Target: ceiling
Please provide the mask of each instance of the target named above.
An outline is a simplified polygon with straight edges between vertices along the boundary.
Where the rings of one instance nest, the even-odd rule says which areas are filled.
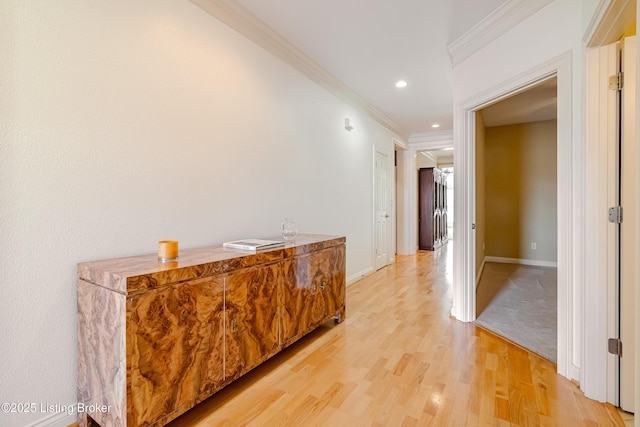
[[[345,84],[395,123],[408,135],[436,130],[431,125],[440,124],[439,131],[453,128],[452,65],[446,46],[458,39],[509,0],[356,0],[324,0],[315,2],[294,0],[235,0],[240,4]],[[409,84],[403,89],[395,88],[395,82],[402,79]]]
[[[502,100],[481,110],[485,127],[490,127],[501,126],[519,123],[531,122],[555,119],[557,116],[557,78],[554,77],[536,85],[524,91]]]
[[[453,116],[452,64],[462,61],[553,0],[393,0],[327,0],[312,2],[293,0],[190,0],[198,5],[339,97],[363,110],[402,139],[410,143],[437,137],[451,139]],[[556,95],[555,78],[485,109],[483,113],[487,127],[531,121],[545,120],[556,116]],[[397,88],[394,84],[399,80],[407,81],[407,87]]]

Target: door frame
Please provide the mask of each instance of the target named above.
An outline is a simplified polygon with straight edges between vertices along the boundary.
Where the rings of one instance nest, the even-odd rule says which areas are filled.
[[[557,372],[566,377],[578,378],[580,362],[575,359],[576,353],[571,351],[574,338],[572,334],[573,317],[582,313],[573,279],[580,279],[582,256],[575,250],[582,247],[583,213],[574,208],[575,199],[583,187],[582,179],[582,149],[573,145],[572,118],[573,107],[572,88],[572,53],[569,51],[528,71],[455,105],[454,114],[454,180],[457,184],[454,195],[456,234],[456,243],[454,247],[454,267],[452,315],[458,320],[470,322],[476,319],[475,224],[475,116],[476,111],[555,76],[558,80],[557,109],[558,208],[558,355]]]

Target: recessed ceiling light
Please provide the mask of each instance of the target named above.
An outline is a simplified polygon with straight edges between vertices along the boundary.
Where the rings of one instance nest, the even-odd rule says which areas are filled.
[[[400,80],[394,85],[398,88],[403,88],[407,86],[407,82],[403,80]]]
[[[432,124],[432,128],[439,128],[440,126],[439,124],[435,123],[436,124]]]

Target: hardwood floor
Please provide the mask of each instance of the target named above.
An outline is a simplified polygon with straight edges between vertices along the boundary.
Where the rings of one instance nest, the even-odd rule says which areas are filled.
[[[174,421],[170,426],[482,426],[624,426],[623,422],[613,406],[586,399],[577,387],[565,378],[558,376],[554,364],[472,324],[465,324],[450,318],[452,254],[451,244],[437,252],[420,252],[415,256],[398,256],[395,263],[371,275],[347,288],[347,318],[342,324],[324,326]]]

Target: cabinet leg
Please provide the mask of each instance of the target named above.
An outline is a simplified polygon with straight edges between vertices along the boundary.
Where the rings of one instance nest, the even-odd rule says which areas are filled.
[[[341,323],[344,321],[345,315],[345,307],[342,307],[338,313],[334,316],[334,323],[337,324]]]

